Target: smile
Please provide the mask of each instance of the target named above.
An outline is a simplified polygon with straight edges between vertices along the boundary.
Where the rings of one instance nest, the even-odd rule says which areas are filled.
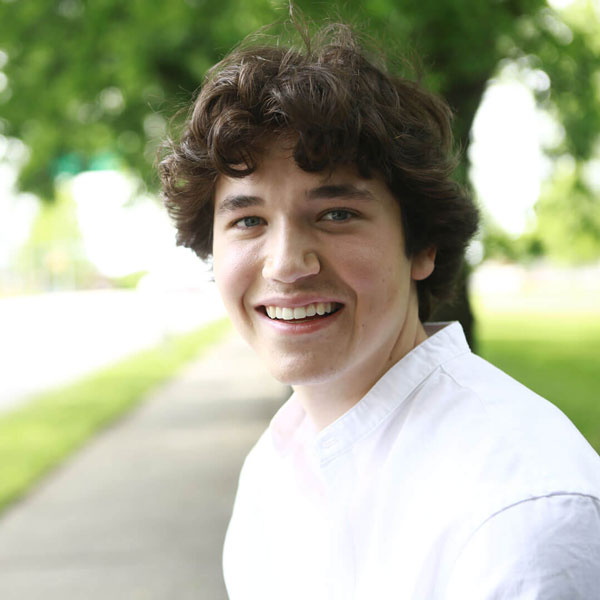
[[[333,302],[318,302],[299,307],[289,308],[291,307],[267,306],[264,307],[265,312],[269,318],[273,320],[296,321],[317,318],[329,315],[338,311],[343,305]]]

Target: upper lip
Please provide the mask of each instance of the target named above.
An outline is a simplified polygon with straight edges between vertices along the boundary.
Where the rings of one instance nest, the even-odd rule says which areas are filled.
[[[292,308],[305,306],[310,304],[323,303],[332,303],[343,304],[331,296],[318,295],[306,295],[302,296],[274,296],[263,299],[254,305],[257,309],[263,306],[275,306],[285,308]]]

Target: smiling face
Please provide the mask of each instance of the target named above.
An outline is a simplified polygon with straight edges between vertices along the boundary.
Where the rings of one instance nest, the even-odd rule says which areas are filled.
[[[433,269],[434,249],[411,258],[406,258],[400,207],[384,182],[377,177],[365,180],[351,167],[338,168],[331,173],[309,173],[300,169],[282,146],[274,146],[262,159],[253,174],[243,178],[221,177],[217,183],[214,199],[214,241],[213,248],[215,280],[234,325],[265,362],[274,377],[302,391],[333,390],[360,398],[386,370],[425,338],[419,319],[415,280],[427,277]]]

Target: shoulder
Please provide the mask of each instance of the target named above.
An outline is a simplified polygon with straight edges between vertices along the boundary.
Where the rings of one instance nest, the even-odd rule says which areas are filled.
[[[525,598],[550,600],[567,598],[577,600],[593,598],[600,586],[600,502],[598,498],[577,494],[557,493],[552,495],[529,499],[505,508],[485,520],[474,532],[459,555],[450,574],[444,600],[456,600],[464,598],[497,599]]]
[[[456,507],[457,517],[468,513],[470,524],[477,523],[502,509],[524,500],[565,492],[600,497],[600,457],[566,416],[555,406],[483,359],[466,350],[440,361],[425,380],[414,390],[397,416],[399,423],[397,439],[392,446],[399,458],[392,463],[404,465],[409,455],[416,473],[430,472],[430,479],[443,484],[448,490],[449,504]],[[395,468],[390,477],[398,475]]]
[[[490,461],[488,466],[503,475],[502,480],[519,481],[532,497],[566,490],[600,497],[600,457],[569,419],[560,409],[479,356],[469,353],[442,364],[437,375],[437,385],[441,385],[447,395],[447,401],[457,409],[458,418],[468,429],[464,433],[473,450],[482,451]]]

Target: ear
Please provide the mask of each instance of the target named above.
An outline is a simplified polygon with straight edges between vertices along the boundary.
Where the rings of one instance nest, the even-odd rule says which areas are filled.
[[[411,274],[412,279],[416,281],[423,280],[430,276],[435,267],[436,247],[431,246],[414,255],[412,259]]]

